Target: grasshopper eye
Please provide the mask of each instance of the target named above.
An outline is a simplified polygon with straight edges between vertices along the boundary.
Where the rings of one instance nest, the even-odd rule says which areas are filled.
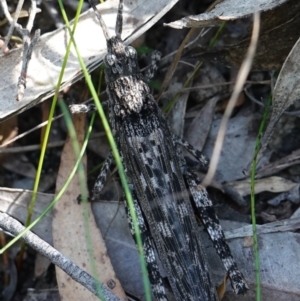
[[[106,62],[109,66],[113,66],[114,65],[116,60],[116,56],[113,54],[107,54],[105,58],[105,64]]]
[[[131,57],[132,58],[136,57],[136,53],[137,55],[135,48],[131,47],[132,46],[127,46],[126,48],[125,46],[125,51],[126,55]]]

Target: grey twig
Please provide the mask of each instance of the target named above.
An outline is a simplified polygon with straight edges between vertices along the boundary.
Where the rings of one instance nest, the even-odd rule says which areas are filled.
[[[294,219],[289,219],[277,221],[262,225],[257,225],[257,233],[260,234],[274,233],[290,231],[294,231],[300,228],[300,222],[298,218],[292,218]],[[224,232],[227,240],[232,239],[241,238],[254,235],[253,234],[252,227],[252,225],[247,225],[237,229],[225,231]]]
[[[30,43],[30,39],[29,35],[25,36],[24,35],[23,43],[24,41],[23,48],[23,59],[21,73],[18,82],[18,93],[16,97],[17,102],[18,101],[22,100],[22,99],[24,95],[24,91],[26,87],[26,80],[28,65],[29,61],[30,61],[33,49],[37,42],[40,36],[40,29],[36,30],[33,38]]]
[[[266,107],[264,103],[255,98],[249,91],[248,88],[250,87],[245,87],[244,90],[245,93],[248,98],[252,101],[260,106],[265,108]],[[283,113],[284,115],[295,116],[299,117],[300,115],[300,110],[295,110],[297,111],[284,111]],[[269,106],[269,109],[272,109],[272,106]]]
[[[102,297],[106,300],[113,301],[122,301],[107,288],[99,283],[97,280],[87,273],[80,268],[69,259],[63,255],[47,243],[31,232],[27,231],[22,237],[22,238],[28,245],[41,254],[47,258],[65,272],[73,279],[82,285],[98,297]],[[23,226],[16,220],[7,214],[5,213],[0,213],[0,227],[4,230],[15,236],[25,230],[25,227]]]
[[[28,65],[34,47],[40,35],[40,31],[38,30],[36,31],[32,40],[31,41],[30,35],[33,25],[34,20],[37,12],[36,0],[31,0],[31,5],[29,11],[29,15],[27,24],[25,29],[19,24],[17,23],[24,1],[25,0],[19,0],[13,19],[8,10],[7,4],[5,0],[0,0],[1,6],[6,17],[10,25],[8,33],[3,46],[1,50],[2,55],[8,44],[14,29],[18,31],[22,38],[23,42],[23,60],[21,72],[18,82],[18,93],[16,97],[16,100],[20,101],[23,97],[26,86],[26,77]]]
[[[29,16],[28,21],[26,26],[26,30],[30,33],[32,29],[34,20],[37,12],[36,1],[37,0],[31,0],[31,5],[29,11]]]
[[[8,44],[14,29],[15,27],[16,29],[16,30],[22,34],[22,27],[21,25],[17,23],[18,18],[24,2],[24,0],[20,0],[18,3],[15,13],[14,18],[12,18],[8,10],[6,0],[0,0],[1,6],[3,10],[4,14],[10,25],[10,27],[3,46],[1,49],[1,53],[2,55]]]
[[[36,2],[36,0],[31,0],[31,6],[29,10],[29,16],[25,31],[24,29],[23,31],[22,29],[23,48],[23,60],[21,72],[18,82],[18,93],[16,97],[17,102],[18,101],[22,100],[26,86],[26,77],[28,66],[29,61],[30,61],[33,49],[38,40],[40,36],[40,30],[36,30],[34,36],[32,40],[30,38],[30,34],[37,11]]]

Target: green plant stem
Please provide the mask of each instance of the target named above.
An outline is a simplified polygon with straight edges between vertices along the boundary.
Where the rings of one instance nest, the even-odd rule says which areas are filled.
[[[258,239],[256,222],[255,205],[255,177],[257,162],[257,156],[259,151],[262,134],[266,124],[267,117],[269,113],[269,109],[271,102],[271,97],[269,97],[263,116],[256,141],[256,145],[251,170],[251,217],[252,221],[253,239],[253,247],[255,263],[255,268],[256,290],[256,301],[261,301],[261,290],[260,267],[259,252],[258,243]]]

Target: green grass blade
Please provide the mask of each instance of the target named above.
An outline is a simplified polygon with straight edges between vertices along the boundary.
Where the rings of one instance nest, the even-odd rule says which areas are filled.
[[[260,266],[258,240],[256,223],[255,206],[255,177],[257,162],[257,156],[259,151],[261,139],[263,132],[265,128],[267,117],[269,113],[269,109],[271,102],[271,97],[269,97],[266,108],[265,108],[263,116],[256,141],[256,145],[254,155],[254,157],[251,169],[251,217],[252,221],[253,239],[253,246],[255,265],[255,269],[256,291],[256,301],[261,301],[261,289]]]

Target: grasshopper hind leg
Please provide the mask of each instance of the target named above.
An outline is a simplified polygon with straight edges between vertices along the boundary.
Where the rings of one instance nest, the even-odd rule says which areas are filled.
[[[235,261],[232,255],[229,247],[226,241],[222,228],[220,224],[217,216],[213,207],[213,204],[207,193],[206,189],[201,185],[201,181],[198,179],[197,175],[192,172],[187,170],[185,174],[185,178],[187,182],[191,195],[204,226],[206,229],[221,260],[228,274],[233,289],[236,294],[243,294],[249,289],[243,275],[239,270]]]

